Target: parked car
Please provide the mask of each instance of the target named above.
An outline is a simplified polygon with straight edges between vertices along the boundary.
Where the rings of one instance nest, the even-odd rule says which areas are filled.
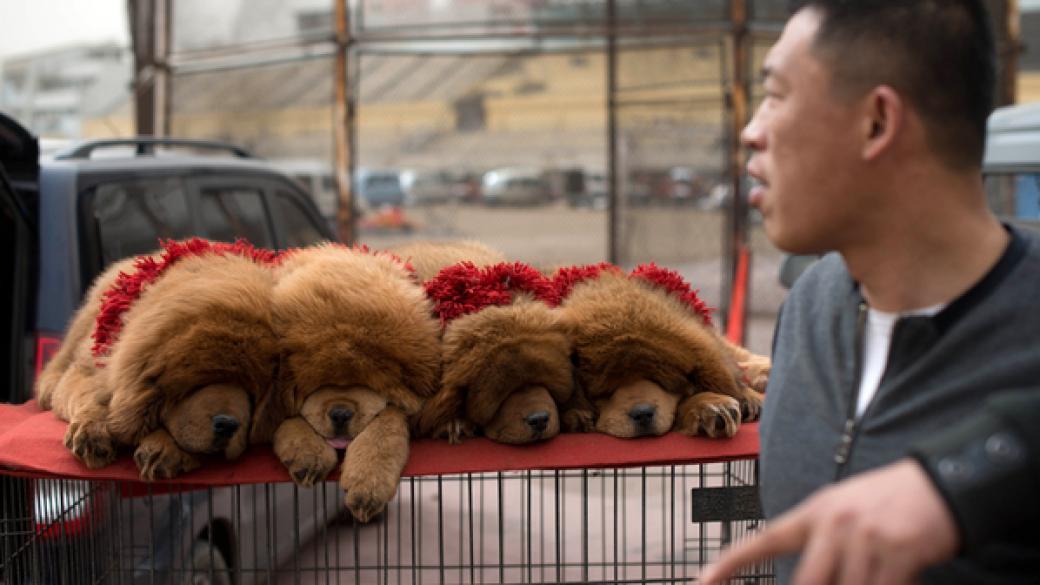
[[[469,186],[465,175],[446,171],[411,170],[401,173],[401,184],[406,196],[406,205],[421,205],[456,202],[462,201],[465,197]]]
[[[386,206],[398,207],[405,204],[406,196],[401,180],[400,174],[394,170],[383,170],[357,169],[354,179],[355,194],[366,208],[375,209]]]
[[[312,201],[290,178],[235,146],[213,142],[146,138],[86,142],[41,160],[37,139],[13,120],[0,113],[0,237],[5,254],[0,255],[0,279],[4,281],[0,322],[10,343],[2,365],[2,402],[21,404],[32,397],[32,381],[58,347],[62,333],[92,279],[114,260],[155,250],[158,239],[197,236],[226,241],[246,238],[255,245],[280,249],[335,239]],[[151,496],[120,503],[131,512],[118,529],[127,532],[117,541],[138,544],[147,533],[154,551],[134,569],[141,582],[231,583],[234,564],[252,567],[284,563],[294,550],[289,542],[272,554],[273,547],[252,543],[271,523],[298,526],[304,539],[326,521],[325,516],[294,520],[299,510],[327,510],[330,516],[340,510],[338,489],[299,489],[269,490],[214,488],[209,492]],[[101,550],[93,545],[89,519],[114,508],[101,500],[125,497],[83,481],[40,482],[3,477],[4,502],[0,524],[30,514],[36,525],[52,529],[23,532],[21,537],[41,539],[47,562],[40,564],[32,582],[53,583],[93,582],[85,569]],[[183,147],[220,153],[225,156],[156,156],[158,148]],[[273,505],[250,506],[249,499],[256,496],[278,499]],[[172,570],[175,563],[186,563],[198,572],[189,575]],[[266,563],[253,558],[234,558],[234,549],[243,555],[268,554]],[[243,573],[240,583],[259,581],[263,576]],[[5,550],[17,551],[18,543],[5,543]],[[115,149],[117,156],[93,156]],[[259,512],[247,515],[236,513],[247,508]]]
[[[562,172],[563,195],[570,207],[587,207],[598,210],[606,209],[609,204],[609,197],[608,180],[605,174],[601,172],[592,172],[579,169],[570,169]]]
[[[486,172],[482,183],[483,199],[485,204],[493,206],[498,205],[535,205],[547,203],[551,200],[551,193],[549,183],[538,169],[522,168],[501,168]]]

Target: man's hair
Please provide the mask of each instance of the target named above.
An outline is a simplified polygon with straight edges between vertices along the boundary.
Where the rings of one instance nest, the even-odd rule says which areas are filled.
[[[821,18],[812,51],[830,68],[834,81],[833,87],[839,96],[855,98],[882,84],[891,86],[911,104],[924,121],[928,141],[932,149],[947,166],[958,169],[976,168],[981,165],[984,150],[987,118],[992,109],[996,80],[994,40],[988,16],[982,0],[798,0],[791,2],[792,13],[803,8],[816,9]]]

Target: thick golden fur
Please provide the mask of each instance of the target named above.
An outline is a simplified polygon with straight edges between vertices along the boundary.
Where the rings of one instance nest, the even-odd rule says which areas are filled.
[[[731,351],[718,334],[672,295],[645,281],[605,271],[599,277],[576,285],[560,307],[572,329],[576,356],[576,375],[583,404],[569,410],[564,416],[569,430],[595,430],[622,437],[662,434],[672,429],[689,434],[703,433],[712,436],[733,436],[740,421],[742,408],[757,413],[761,398],[744,387],[742,373]]]
[[[420,435],[447,439],[454,443],[478,433],[500,442],[519,444],[550,438],[558,434],[560,427],[557,403],[569,399],[572,393],[572,374],[569,361],[570,347],[567,333],[555,311],[544,304],[522,297],[508,307],[490,307],[454,320],[445,327],[442,339],[443,372],[439,391],[424,407],[418,423]],[[480,267],[490,266],[507,261],[504,254],[476,241],[414,242],[391,249],[409,263],[423,282],[433,279],[443,268],[465,261]]]
[[[428,242],[423,241],[418,241],[395,246],[388,249],[410,264],[421,282],[425,282],[436,276],[442,268],[456,264],[463,261],[471,262],[478,267],[494,265],[506,261],[505,255],[479,242],[473,241]]]
[[[422,435],[446,438],[456,443],[464,436],[480,431],[490,438],[505,443],[526,443],[555,436],[560,428],[558,405],[569,401],[573,392],[573,378],[569,332],[557,311],[538,301],[522,296],[511,305],[491,307],[458,318],[448,324],[443,337],[443,374],[440,391],[425,406],[418,422]]]
[[[274,450],[296,482],[307,486],[325,477],[337,465],[335,447],[350,438],[340,482],[346,493],[346,506],[363,522],[378,514],[393,495],[408,455],[408,418],[418,413],[424,399],[435,391],[440,365],[438,326],[422,288],[402,265],[386,254],[369,254],[333,244],[295,251],[278,267],[272,305],[281,348],[279,395],[287,416],[275,435]]]
[[[98,372],[91,349],[93,344],[91,337],[102,302],[102,296],[114,283],[121,272],[132,271],[135,258],[128,258],[114,263],[94,280],[81,306],[73,316],[59,350],[36,379],[36,397],[41,407],[53,411],[61,419],[71,423],[65,437],[65,443],[82,462],[91,468],[103,467],[112,461],[117,454],[103,422],[106,417],[111,394],[107,387],[98,384],[95,376]],[[92,442],[82,440],[91,436],[95,438]]]
[[[109,463],[120,445],[135,447],[134,456],[144,479],[171,477],[198,466],[197,454],[220,453],[229,458],[238,457],[250,441],[268,441],[274,429],[270,399],[278,353],[271,317],[270,297],[274,282],[271,270],[236,255],[207,254],[180,259],[146,289],[122,316],[123,327],[107,356],[99,360],[91,353],[93,324],[100,306],[100,295],[128,265],[126,261],[107,270],[98,279],[70,327],[65,347],[73,353],[70,360],[58,354],[54,369],[40,379],[40,402],[71,422],[65,442],[86,465],[94,467]]]

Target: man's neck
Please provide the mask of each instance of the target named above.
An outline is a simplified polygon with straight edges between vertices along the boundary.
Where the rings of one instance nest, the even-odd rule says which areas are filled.
[[[886,312],[903,312],[950,302],[962,295],[986,275],[1002,256],[1009,242],[1009,235],[997,219],[984,209],[972,210],[938,206],[931,210],[931,216],[905,217],[893,221],[871,241],[859,246],[851,246],[841,251],[853,277],[860,283],[862,293],[870,306]]]

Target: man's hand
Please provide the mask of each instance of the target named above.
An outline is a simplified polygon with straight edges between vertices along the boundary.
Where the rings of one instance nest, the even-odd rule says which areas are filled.
[[[922,569],[954,557],[959,547],[959,535],[953,519],[942,498],[918,463],[907,459],[880,469],[863,474],[820,490],[803,503],[777,518],[757,535],[727,551],[701,574],[700,583],[722,583],[743,566],[784,554],[803,553],[792,582],[798,585],[857,585],[861,584],[898,585],[914,582]]]

